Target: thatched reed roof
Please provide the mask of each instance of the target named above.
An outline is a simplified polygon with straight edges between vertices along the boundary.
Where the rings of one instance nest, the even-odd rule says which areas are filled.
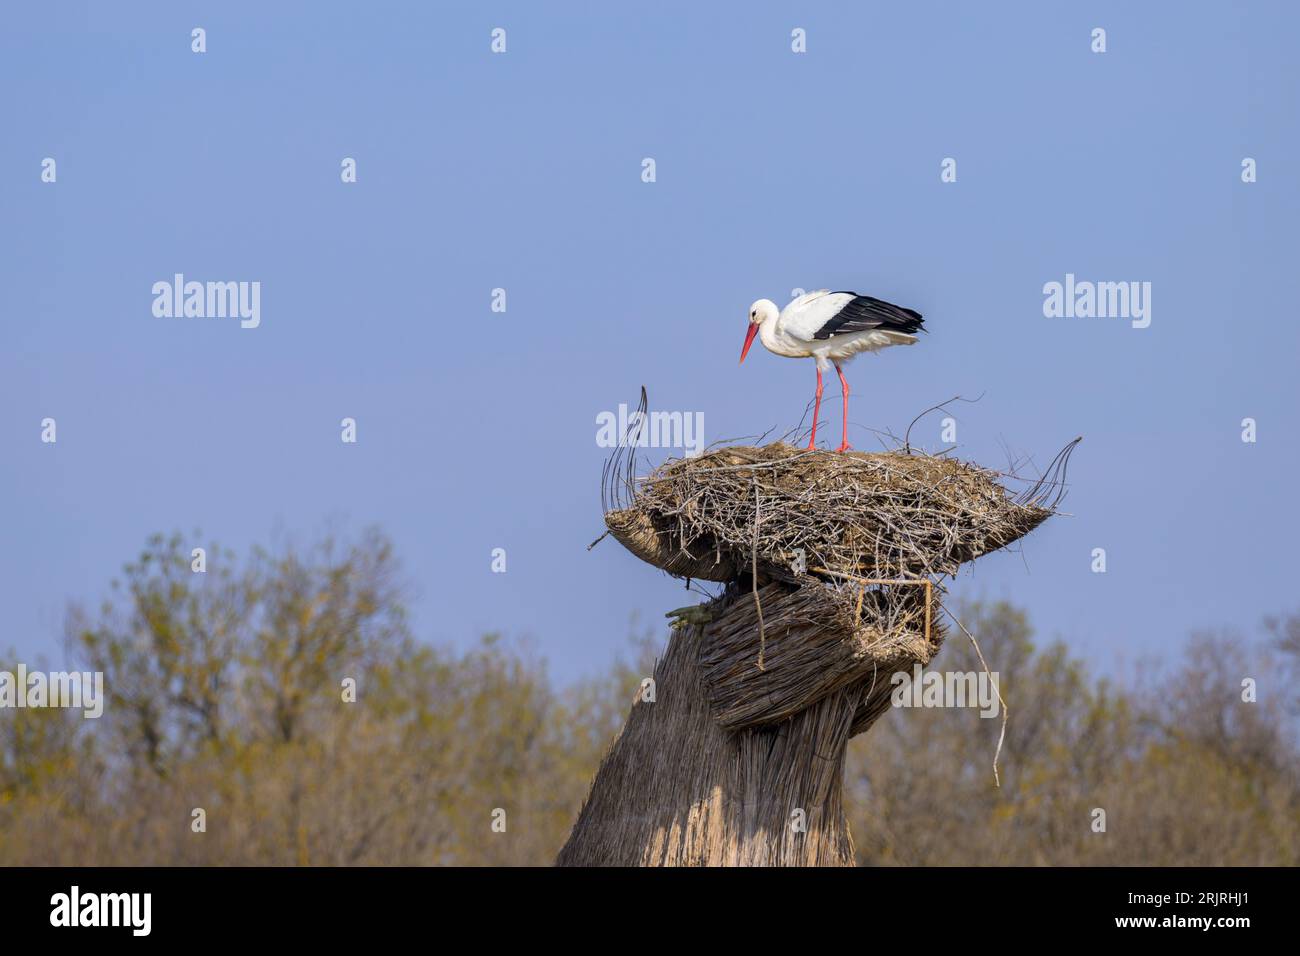
[[[888,685],[891,672],[929,661],[942,644],[943,630],[927,613],[928,589],[912,591],[904,614],[885,607],[898,598],[894,593],[853,587],[829,587],[810,577],[795,585],[773,580],[752,594],[736,587],[730,596],[708,605],[711,619],[704,627],[699,663],[712,712],[720,725],[730,730],[776,723],[788,718],[834,692],[859,683]]]

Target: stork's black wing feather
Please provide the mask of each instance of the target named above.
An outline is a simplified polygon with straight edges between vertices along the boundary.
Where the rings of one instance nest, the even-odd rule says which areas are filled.
[[[851,291],[846,294],[855,296],[814,334],[814,339],[825,340],[834,335],[876,330],[894,331],[909,334],[924,330],[921,314],[913,310],[901,307],[870,296],[857,295]]]

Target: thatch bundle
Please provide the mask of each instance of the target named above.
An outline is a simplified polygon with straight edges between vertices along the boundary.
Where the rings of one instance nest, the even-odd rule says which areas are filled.
[[[858,711],[860,694],[843,687],[773,728],[730,731],[720,725],[711,712],[698,660],[704,639],[700,627],[678,629],[654,672],[655,700],[637,696],[625,726],[603,762],[581,814],[557,860],[557,865],[610,866],[853,865],[853,846],[841,804],[844,748]]]
[[[919,661],[926,664],[941,645],[940,629],[925,619],[934,609],[927,601],[929,588],[911,590],[910,612],[904,621],[882,608],[890,601],[886,593],[862,588],[828,587],[811,578],[795,586],[773,580],[758,590],[757,599],[737,589],[731,600],[716,602],[716,616],[705,626],[699,661],[707,693],[716,721],[730,729],[771,724],[785,719],[844,686],[875,680],[887,685],[890,673]]]
[[[667,463],[640,480],[629,476],[630,455],[606,470],[607,529],[637,556],[679,577],[728,582],[719,596],[684,615],[654,673],[654,699],[640,695],[602,767],[558,863],[584,865],[852,865],[854,851],[841,806],[844,747],[888,709],[894,672],[929,662],[942,643],[936,592],[940,580],[965,562],[1017,540],[1048,517],[1059,502],[1070,444],[1053,462],[1047,476],[1013,499],[993,473],[949,458],[900,451],[874,454],[805,452],[780,442],[761,447],[733,447]]]

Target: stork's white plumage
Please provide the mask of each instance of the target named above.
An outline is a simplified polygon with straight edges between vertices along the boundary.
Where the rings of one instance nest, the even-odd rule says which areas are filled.
[[[841,452],[849,449],[847,436],[849,387],[841,367],[860,352],[881,350],[893,345],[914,344],[917,340],[913,333],[923,330],[922,316],[916,312],[875,298],[854,293],[820,290],[797,297],[780,311],[772,300],[760,299],[751,305],[748,332],[740,359],[742,363],[756,335],[769,351],[781,356],[801,358],[810,357],[816,359],[817,385],[809,450],[815,447],[817,421],[823,389],[822,372],[833,364],[841,382],[844,414]]]

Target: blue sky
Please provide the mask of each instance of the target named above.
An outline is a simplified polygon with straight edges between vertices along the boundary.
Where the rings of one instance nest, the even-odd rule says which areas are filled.
[[[1293,4],[655,4],[626,10],[574,4],[8,4],[0,21],[0,211],[5,249],[0,261],[0,598],[7,610],[0,646],[57,659],[67,600],[96,601],[150,532],[197,529],[239,551],[280,534],[308,540],[331,523],[388,530],[416,587],[412,622],[420,638],[466,644],[487,629],[528,637],[562,679],[597,671],[625,646],[632,612],[651,623],[687,600],[675,583],[607,542],[587,552],[601,528],[596,417],[648,387],[653,408],[703,413],[707,440],[793,427],[813,391],[813,367],[757,351],[736,367],[750,301],[806,288],[859,289],[923,311],[930,333],[919,345],[851,364],[855,445],[874,448],[868,427],[901,430],[919,410],[956,394],[984,399],[957,409],[960,456],[1001,468],[1007,447],[1043,462],[1079,433],[1066,510],[1013,553],[986,557],[954,586],[955,594],[1010,598],[1104,671],[1140,656],[1172,655],[1194,627],[1253,627],[1263,614],[1293,609],[1298,327],[1294,307],[1300,106],[1293,43],[1300,20]],[[153,317],[151,285],[179,271],[191,279],[260,281],[262,324]],[[1152,323],[1043,317],[1043,283],[1078,278],[1152,283]],[[832,446],[839,431],[838,388],[829,385],[824,420]],[[339,421],[357,419],[358,444],[340,442]],[[913,435],[940,448],[937,416]],[[42,418],[58,420],[58,444],[40,442]],[[340,182],[342,157],[357,159],[358,182]],[[507,53],[489,52],[492,28],[507,30]],[[191,28],[207,30],[207,53],[191,53]],[[1107,549],[1107,574],[1090,572],[1094,547]],[[1242,418],[1257,419],[1258,442],[1241,442]],[[1106,28],[1107,53],[1090,51],[1092,28]],[[495,547],[507,549],[508,573],[490,572]],[[791,29],[807,30],[807,53],[791,52]],[[944,157],[957,159],[957,182],[939,181]],[[1258,182],[1241,182],[1242,158],[1257,160]],[[40,182],[43,158],[57,160],[57,183]],[[496,287],[507,289],[507,313],[489,310]],[[657,182],[641,182],[643,158],[655,158]]]

